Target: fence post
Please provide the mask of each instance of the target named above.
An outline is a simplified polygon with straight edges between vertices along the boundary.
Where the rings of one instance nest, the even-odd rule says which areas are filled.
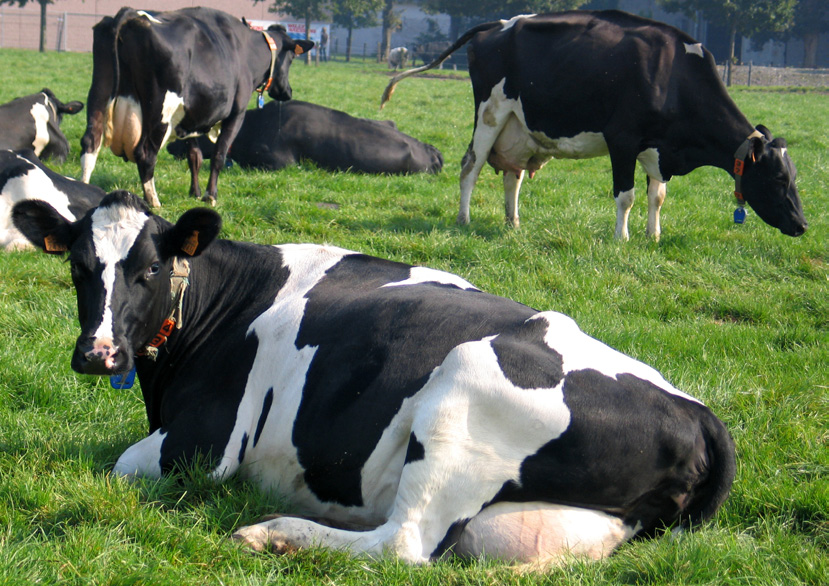
[[[367,43],[363,43],[363,49],[362,60],[364,63],[366,59],[367,47]]]
[[[754,61],[750,61],[749,64],[748,74],[748,78],[747,83],[748,87],[751,87],[752,70],[753,62]]]

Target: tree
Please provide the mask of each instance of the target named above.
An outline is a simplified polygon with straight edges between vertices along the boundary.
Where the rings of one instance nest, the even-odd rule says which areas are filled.
[[[542,13],[574,9],[586,3],[589,0],[423,0],[422,7],[425,12],[435,14],[442,13],[451,16],[449,38],[455,41],[466,28],[465,23],[470,20],[481,22],[503,17],[508,18],[519,14]]]
[[[352,45],[353,29],[377,26],[377,12],[381,10],[384,4],[383,0],[331,0],[330,8],[332,13],[333,22],[342,27],[347,29],[348,33],[347,37],[346,58],[346,62],[350,61],[352,50]]]
[[[735,42],[737,33],[747,37],[762,31],[781,33],[791,28],[794,22],[794,10],[798,0],[658,0],[670,12],[683,12],[693,19],[698,10],[710,22],[720,22],[726,25],[729,32],[729,58],[727,62],[727,86],[731,81],[731,65],[734,61]]]
[[[821,34],[829,31],[829,4],[824,0],[799,0],[795,9],[794,26],[792,30],[792,36],[801,37],[804,43],[804,61],[803,66],[807,68],[817,68],[817,55],[818,41]]]
[[[53,4],[55,0],[31,0],[36,1],[40,4],[40,20],[39,43],[39,52],[45,52],[46,38],[46,29],[47,7],[48,4]],[[5,4],[11,5],[16,3],[20,8],[27,4],[30,0],[0,0],[0,5]]]
[[[394,0],[384,0],[382,16],[382,24],[383,28],[382,33],[381,47],[379,59],[384,61],[388,59],[391,41],[391,36],[394,31],[402,28],[402,20],[400,12],[394,11]]]
[[[295,17],[303,17],[305,25],[305,38],[310,40],[310,30],[312,20],[324,18],[326,15],[325,8],[329,0],[274,0],[269,8],[269,12],[275,12],[288,13]],[[306,64],[311,64],[310,51],[306,56]],[[254,0],[255,3],[266,0]]]

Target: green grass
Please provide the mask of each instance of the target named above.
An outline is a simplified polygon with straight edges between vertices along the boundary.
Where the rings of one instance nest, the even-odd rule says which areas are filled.
[[[437,176],[385,177],[326,173],[309,164],[275,173],[228,170],[219,179],[219,205],[226,237],[268,243],[323,242],[458,273],[482,288],[539,308],[567,312],[589,334],[661,370],[672,383],[707,402],[729,427],[738,445],[738,473],[730,499],[712,522],[690,534],[628,544],[606,562],[573,564],[544,575],[522,575],[494,564],[448,561],[421,568],[312,549],[289,557],[250,555],[227,540],[233,529],[291,504],[237,479],[215,487],[196,471],[179,478],[130,485],[107,474],[121,452],[146,434],[146,418],[139,390],[115,392],[104,379],[75,375],[68,364],[77,329],[74,296],[66,264],[36,252],[0,255],[0,584],[367,584],[715,584],[758,585],[825,584],[829,575],[829,404],[829,111],[826,91],[734,89],[732,95],[751,120],[788,139],[810,229],[801,239],[787,238],[751,214],[743,227],[731,223],[733,184],[723,171],[705,168],[671,181],[663,215],[663,239],[657,245],[645,236],[646,206],[643,188],[630,218],[631,241],[616,243],[609,160],[553,161],[523,186],[519,231],[504,226],[500,178],[486,168],[473,195],[469,227],[456,227],[458,167],[472,133],[472,95],[465,73],[405,80],[382,114],[376,109],[389,75],[383,67],[359,62],[313,67],[296,63],[290,73],[296,98],[338,108],[358,116],[393,119],[403,131],[436,145],[445,154],[445,171]],[[85,99],[91,77],[91,55],[0,50],[0,102],[49,86],[62,100]],[[156,173],[164,217],[172,220],[197,203],[188,198],[187,166],[163,152]],[[92,180],[104,188],[140,191],[136,167],[104,152]],[[63,120],[73,153],[59,171],[79,177],[79,140],[86,123],[83,114]]]

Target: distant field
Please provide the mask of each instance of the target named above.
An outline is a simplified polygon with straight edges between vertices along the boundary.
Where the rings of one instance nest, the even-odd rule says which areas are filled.
[[[68,365],[77,330],[75,300],[67,264],[38,253],[0,254],[0,584],[378,584],[435,585],[500,584],[707,584],[760,585],[825,584],[829,575],[829,137],[829,105],[825,91],[734,89],[732,95],[750,119],[787,138],[810,229],[795,240],[762,223],[752,212],[742,227],[731,223],[733,181],[719,169],[702,169],[669,182],[660,244],[647,239],[644,175],[630,221],[631,241],[622,244],[612,238],[615,219],[609,160],[553,161],[523,186],[520,230],[504,226],[501,178],[485,168],[472,199],[470,226],[456,227],[459,163],[472,134],[472,93],[465,72],[405,80],[381,114],[377,107],[389,75],[383,66],[360,62],[309,67],[297,62],[290,73],[295,96],[364,117],[393,119],[402,131],[435,145],[445,154],[445,172],[436,176],[390,177],[327,173],[309,164],[275,173],[228,170],[220,177],[218,210],[224,217],[223,237],[265,243],[324,242],[380,256],[456,272],[479,287],[538,308],[561,311],[573,317],[587,333],[659,369],[674,385],[706,402],[727,424],[737,444],[738,472],[731,496],[714,520],[693,533],[628,544],[606,562],[573,564],[544,575],[521,575],[496,564],[448,561],[421,568],[312,549],[289,557],[249,554],[227,540],[232,530],[270,512],[290,510],[290,503],[237,479],[216,487],[196,471],[179,478],[130,485],[107,474],[122,451],[146,434],[146,417],[139,388],[116,393],[106,380],[74,374]],[[63,100],[86,99],[92,68],[91,55],[0,50],[0,103],[48,86]],[[197,203],[189,198],[187,165],[162,152],[156,172],[163,217],[172,220]],[[124,188],[141,193],[136,167],[102,151],[92,181],[107,189]],[[79,178],[79,139],[85,127],[85,113],[63,120],[73,151],[59,172]]]

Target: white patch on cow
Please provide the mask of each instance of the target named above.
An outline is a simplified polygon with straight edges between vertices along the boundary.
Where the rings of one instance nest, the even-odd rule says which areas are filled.
[[[135,477],[160,478],[162,473],[160,464],[162,444],[167,434],[157,429],[155,432],[135,444],[131,445],[118,459],[113,469],[114,474],[128,478]]]
[[[175,93],[168,90],[165,95],[162,107],[161,123],[167,125],[164,137],[161,144],[163,146],[168,140],[174,129],[178,127],[185,114],[184,98]]]
[[[289,244],[277,247],[283,256],[284,266],[289,269],[289,277],[270,308],[253,321],[248,330],[248,335],[255,335],[259,343],[256,357],[248,377],[243,397],[236,414],[235,425],[221,458],[221,464],[212,472],[215,478],[224,478],[239,468],[238,456],[246,433],[249,439],[241,472],[244,476],[254,478],[264,487],[283,491],[292,495],[293,501],[303,508],[326,509],[304,484],[303,473],[291,437],[294,421],[298,411],[306,375],[317,348],[307,347],[298,350],[294,343],[307,304],[306,293],[324,277],[326,271],[352,252],[336,247],[305,244]],[[254,446],[254,437],[265,395],[271,387],[275,390],[274,399],[259,442]],[[332,509],[344,510],[340,505]]]
[[[696,55],[702,58],[704,55],[703,47],[701,43],[690,44],[688,43],[684,43],[685,50],[686,54],[691,54]]]
[[[524,14],[520,15],[517,15],[508,20],[501,19],[502,27],[502,31],[508,30],[514,26],[519,19],[530,18],[534,17],[536,14]]]
[[[116,275],[117,264],[126,258],[148,219],[146,214],[132,207],[117,205],[97,208],[92,215],[92,235],[96,256],[103,266],[102,280],[105,293],[105,303],[100,325],[94,334],[95,339],[113,339],[113,318],[111,302]]]
[[[659,181],[664,183],[664,180],[661,174],[659,164],[659,151],[655,148],[648,148],[640,153],[637,158],[644,169],[649,176]]]
[[[591,369],[613,378],[621,374],[629,374],[650,382],[666,392],[700,404],[701,402],[675,388],[654,368],[616,350],[582,332],[574,320],[566,315],[555,312],[541,312],[530,319],[544,319],[549,325],[544,341],[551,348],[562,354],[564,375],[573,371]]]
[[[158,19],[144,10],[139,10],[138,9],[137,14],[145,18],[151,22],[157,24],[162,24],[162,21]]]
[[[409,277],[405,280],[386,284],[382,287],[392,287],[413,285],[431,282],[450,285],[454,285],[462,289],[473,290],[478,290],[477,288],[459,276],[446,272],[424,267],[412,267]]]
[[[592,559],[600,559],[609,555],[618,545],[635,535],[635,529],[626,525],[619,518],[600,511],[546,503],[514,503],[504,502],[487,507],[467,524],[454,549],[455,554],[467,557],[482,557],[531,564],[540,568],[565,561],[571,557],[586,557]]]
[[[35,139],[33,140],[32,147],[38,157],[49,143],[50,139],[48,126],[50,119],[50,111],[48,107],[48,99],[46,97],[47,105],[38,102],[33,105],[30,112],[35,124]]]
[[[69,221],[76,221],[75,216],[69,211],[69,198],[67,194],[59,190],[41,169],[31,164],[27,159],[16,155],[20,160],[33,167],[24,175],[12,178],[5,183],[0,194],[0,248],[15,249],[27,248],[31,247],[26,238],[13,226],[11,218],[11,210],[14,204],[25,199],[35,199],[47,202],[61,215]]]
[[[625,241],[629,240],[628,222],[629,214],[634,202],[635,196],[635,191],[633,188],[629,190],[621,192],[615,197],[617,208],[617,214],[615,232],[615,238]]]

